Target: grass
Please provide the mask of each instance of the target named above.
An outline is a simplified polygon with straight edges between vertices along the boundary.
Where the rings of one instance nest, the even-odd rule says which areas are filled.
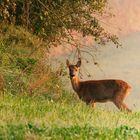
[[[56,100],[44,98],[36,97],[23,96],[3,95],[0,96],[0,139],[16,140],[29,139],[42,140],[46,139],[63,140],[61,139],[71,140],[76,139],[80,140],[101,139],[105,140],[124,139],[140,139],[140,125],[139,121],[140,117],[140,113],[128,113],[116,111],[115,112],[104,109],[98,108],[95,110],[81,102],[72,94],[66,92],[61,98]]]

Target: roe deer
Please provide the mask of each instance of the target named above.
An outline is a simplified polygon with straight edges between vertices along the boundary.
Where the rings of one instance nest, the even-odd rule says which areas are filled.
[[[114,103],[120,110],[125,110],[129,112],[131,112],[131,111],[124,102],[123,103],[125,97],[126,97],[129,92],[129,91],[131,88],[127,83],[121,80],[112,79],[100,80],[94,80],[84,81],[80,81],[78,77],[79,69],[81,65],[81,59],[79,59],[76,65],[74,65],[70,64],[68,60],[66,62],[69,69],[69,73],[71,81],[72,86],[74,90],[78,95],[81,100],[85,102],[87,103],[85,104],[91,104],[94,108],[96,102],[105,102],[110,101]]]

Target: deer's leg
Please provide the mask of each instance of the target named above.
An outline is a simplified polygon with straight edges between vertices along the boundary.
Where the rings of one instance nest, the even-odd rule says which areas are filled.
[[[91,105],[94,109],[96,106],[96,102],[94,101],[87,101],[86,104],[89,105]]]
[[[93,109],[95,109],[96,105],[96,102],[93,101],[92,104]]]
[[[116,105],[118,109],[130,112],[132,112],[127,106],[126,104],[120,101],[113,101],[115,105]]]
[[[122,103],[123,109],[129,112],[132,112],[132,110],[128,108],[128,106],[124,103]]]
[[[123,104],[123,99],[124,101],[125,96],[124,92],[117,92],[115,98],[114,96],[113,102],[117,107],[118,109],[123,110],[126,108],[125,104]]]
[[[128,108],[128,107],[123,101],[125,97],[126,97],[129,92],[129,89],[128,89],[123,93],[125,93],[122,99],[122,105],[124,110],[130,112],[132,112],[132,110]]]
[[[118,109],[122,110],[122,104],[118,101],[113,101],[113,102],[117,107]]]

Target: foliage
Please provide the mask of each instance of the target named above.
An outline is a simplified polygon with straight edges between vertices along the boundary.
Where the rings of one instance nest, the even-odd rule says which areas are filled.
[[[13,94],[20,94],[28,91],[29,93],[31,89],[32,93],[33,94],[35,90],[37,95],[49,93],[59,96],[59,93],[63,90],[63,86],[62,82],[59,77],[60,76],[64,73],[62,70],[62,66],[53,70],[49,64],[46,65],[46,52],[49,52],[46,48],[46,43],[36,36],[31,34],[24,29],[19,27],[16,27],[12,25],[0,24],[1,29],[0,34],[0,71],[1,69],[0,78],[0,90],[4,90],[2,89],[5,88],[5,91],[9,91]],[[32,89],[29,88],[32,84]],[[45,75],[47,75],[46,79]]]
[[[38,60],[36,60],[32,58],[24,58],[26,59],[20,58],[18,58],[16,59],[17,63],[16,61],[16,66],[20,69],[25,70],[26,68],[26,71],[30,72],[30,74],[33,66],[34,65],[35,65],[37,61]],[[30,67],[29,68],[29,66],[30,66]]]
[[[31,93],[32,94],[36,95],[40,95],[40,94],[49,99],[53,97],[53,99],[60,99],[58,98],[62,96],[61,95],[64,90],[64,85],[62,81],[61,77],[65,75],[66,71],[64,70],[65,71],[61,70],[64,68],[60,65],[57,69],[56,67],[54,71],[51,65],[46,65],[45,67],[47,68],[44,68],[45,63],[42,66],[39,64],[35,66],[34,70],[31,75],[31,80],[29,86],[29,90]]]
[[[123,140],[129,139],[131,137],[134,139],[138,139],[140,135],[140,133],[137,129],[133,127],[134,128],[124,125],[120,126],[118,129],[117,127],[114,133],[115,138],[119,138]]]
[[[73,44],[76,48],[79,44],[79,43],[75,41],[72,35],[72,32],[75,31],[83,35],[83,37],[88,36],[93,36],[93,39],[99,43],[105,44],[103,43],[110,41],[119,46],[118,39],[116,36],[106,32],[103,27],[102,27],[99,19],[104,15],[106,15],[105,7],[107,6],[107,0],[72,0],[74,1],[68,0],[28,0],[30,1],[24,0],[26,1],[20,0],[15,0],[11,1],[7,0],[1,0],[0,5],[1,5],[0,12],[1,21],[6,22],[12,24],[19,25],[27,28],[27,29],[43,38],[47,41],[48,46],[57,46],[58,44],[62,44],[62,42],[66,42],[70,44]]]

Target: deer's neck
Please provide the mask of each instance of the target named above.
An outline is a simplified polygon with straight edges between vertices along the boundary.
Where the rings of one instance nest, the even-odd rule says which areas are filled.
[[[80,82],[78,77],[75,76],[71,78],[71,80],[72,86],[75,92],[78,92],[80,88]]]

